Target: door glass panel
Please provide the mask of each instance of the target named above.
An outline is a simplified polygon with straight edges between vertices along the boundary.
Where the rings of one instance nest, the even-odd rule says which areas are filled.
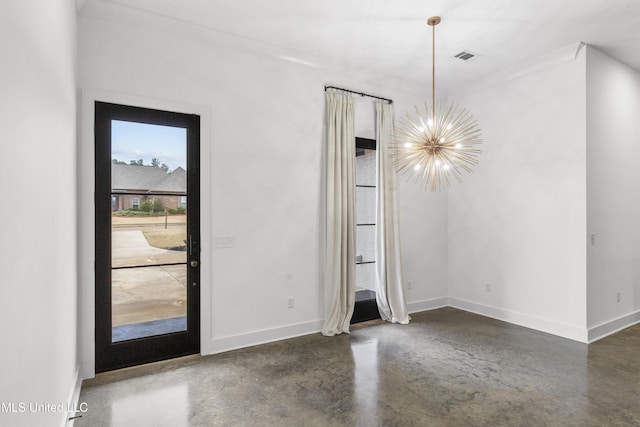
[[[355,161],[356,203],[356,219],[357,223],[356,232],[356,298],[367,296],[371,298],[375,289],[375,246],[376,224],[376,153],[375,149],[357,148]]]
[[[112,120],[111,125],[111,269],[112,342],[117,342],[183,331],[187,328],[186,316],[187,296],[187,220],[186,214],[188,207],[186,167],[187,128]]]
[[[375,250],[376,228],[376,200],[377,196],[376,187],[376,141],[364,138],[356,138],[355,167],[356,207],[356,236],[355,283],[355,304],[351,322],[354,323],[379,318],[379,313],[376,302],[376,257]]]

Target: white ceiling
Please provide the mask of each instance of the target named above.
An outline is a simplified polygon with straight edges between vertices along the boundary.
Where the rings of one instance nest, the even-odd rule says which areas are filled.
[[[425,24],[428,17],[438,15],[443,18],[436,30],[436,62],[437,84],[442,89],[455,86],[464,87],[495,74],[530,63],[537,58],[581,42],[589,44],[640,71],[640,0],[342,0],[99,0],[206,28],[245,43],[250,40],[281,53],[285,51],[290,59],[323,66],[341,66],[427,85],[431,82],[431,28]],[[478,54],[480,58],[470,63],[451,58],[464,49]]]

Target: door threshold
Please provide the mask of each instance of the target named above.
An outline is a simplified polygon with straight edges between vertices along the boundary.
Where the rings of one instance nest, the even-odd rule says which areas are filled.
[[[202,354],[194,354],[163,360],[104,372],[97,373],[94,378],[84,379],[82,387],[88,387],[120,381],[128,379],[151,375],[172,370],[197,363],[202,358]]]

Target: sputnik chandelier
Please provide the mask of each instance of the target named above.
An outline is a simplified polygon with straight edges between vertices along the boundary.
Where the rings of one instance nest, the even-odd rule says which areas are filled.
[[[398,172],[412,176],[416,182],[420,181],[422,187],[434,191],[450,188],[452,176],[460,183],[462,182],[462,172],[472,172],[472,167],[478,164],[477,158],[481,151],[477,147],[482,141],[477,122],[467,110],[444,100],[435,101],[435,26],[441,22],[441,17],[430,17],[427,22],[432,28],[432,101],[430,106],[425,102],[424,116],[416,105],[416,116],[408,114],[399,120],[400,127],[396,127],[396,139],[392,145],[393,164]]]

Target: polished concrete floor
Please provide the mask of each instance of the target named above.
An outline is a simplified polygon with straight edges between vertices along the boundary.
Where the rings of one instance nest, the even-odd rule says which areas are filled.
[[[450,308],[445,308],[413,315],[409,326],[372,321],[353,326],[351,335],[327,337],[316,334],[206,357],[196,356],[104,374],[84,383],[80,398],[89,408],[75,426],[524,426],[640,426],[640,324],[588,346],[575,342]]]

